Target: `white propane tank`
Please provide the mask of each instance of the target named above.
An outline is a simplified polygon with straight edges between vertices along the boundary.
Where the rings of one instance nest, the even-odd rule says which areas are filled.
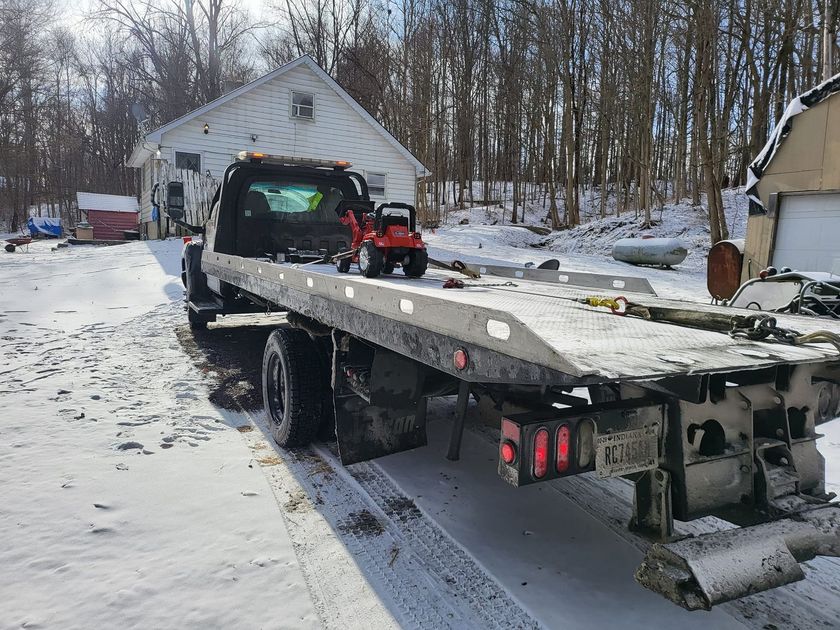
[[[677,265],[683,262],[688,254],[687,247],[677,238],[625,238],[617,241],[613,246],[612,255],[615,260],[637,265],[657,265],[668,266]]]

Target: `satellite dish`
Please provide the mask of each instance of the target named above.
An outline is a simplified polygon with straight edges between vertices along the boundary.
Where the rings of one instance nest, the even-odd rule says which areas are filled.
[[[144,107],[141,103],[133,103],[130,108],[132,115],[138,123],[142,122],[148,118],[148,115]]]

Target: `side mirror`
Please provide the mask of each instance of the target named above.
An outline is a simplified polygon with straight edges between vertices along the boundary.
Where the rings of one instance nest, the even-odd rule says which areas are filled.
[[[167,213],[174,221],[182,221],[185,215],[184,206],[184,186],[182,182],[173,181],[167,184],[167,192],[166,201]]]

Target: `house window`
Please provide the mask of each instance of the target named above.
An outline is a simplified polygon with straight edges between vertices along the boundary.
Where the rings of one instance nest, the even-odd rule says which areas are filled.
[[[180,152],[176,150],[175,155],[175,167],[179,170],[191,170],[197,173],[201,173],[201,155],[197,153]]]
[[[371,197],[386,198],[386,174],[382,173],[376,173],[368,172],[366,178],[368,186],[368,192]]]
[[[297,118],[314,119],[314,94],[311,93],[297,92],[292,91],[291,94],[291,116]]]

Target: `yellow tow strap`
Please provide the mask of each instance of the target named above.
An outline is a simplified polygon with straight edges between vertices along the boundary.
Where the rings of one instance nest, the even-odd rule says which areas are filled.
[[[578,299],[579,302],[596,308],[600,307],[609,308],[614,314],[623,315],[626,313],[626,309],[629,303],[627,299],[623,296],[619,296],[615,298],[595,296],[588,296],[588,297]]]

